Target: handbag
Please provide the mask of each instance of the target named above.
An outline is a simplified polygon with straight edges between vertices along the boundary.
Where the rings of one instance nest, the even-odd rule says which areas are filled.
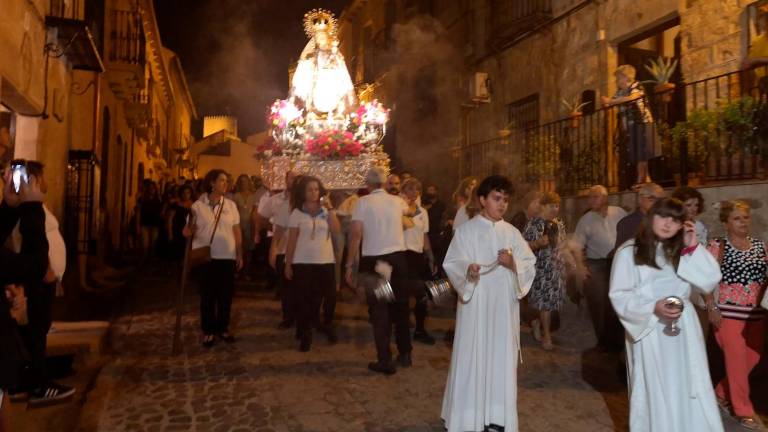
[[[212,233],[211,234],[210,240],[208,245],[190,249],[187,257],[189,266],[192,268],[198,267],[211,261],[211,247],[224,205],[224,198],[220,202],[220,207],[215,217],[215,221]]]

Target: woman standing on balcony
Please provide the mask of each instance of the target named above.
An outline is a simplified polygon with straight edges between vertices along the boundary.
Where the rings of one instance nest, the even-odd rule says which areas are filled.
[[[620,131],[628,151],[628,158],[630,163],[636,165],[637,172],[636,183],[633,188],[645,183],[652,182],[648,169],[648,160],[654,156],[653,119],[642,84],[636,80],[636,69],[630,65],[620,65],[615,72],[616,84],[618,89],[613,98],[602,97],[603,105],[607,107],[618,105]]]
[[[741,425],[750,429],[758,429],[754,408],[750,400],[749,374],[759,362],[764,348],[766,311],[759,306],[767,283],[768,259],[764,242],[750,236],[750,205],[743,201],[729,201],[721,204],[720,219],[724,225],[726,233],[724,238],[713,239],[709,244],[709,250],[719,262],[723,277],[716,297],[709,295],[705,296],[710,321],[715,329],[715,337],[725,355],[726,376],[717,385],[715,390],[720,407],[736,416]]]

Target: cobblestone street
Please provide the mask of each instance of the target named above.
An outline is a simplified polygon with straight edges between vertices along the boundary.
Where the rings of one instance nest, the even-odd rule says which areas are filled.
[[[114,361],[106,366],[86,399],[79,431],[296,431],[443,431],[440,409],[451,350],[441,339],[452,324],[448,311],[436,310],[427,325],[440,342],[433,346],[414,344],[414,366],[389,377],[368,372],[365,365],[375,356],[366,308],[352,301],[350,293],[338,306],[339,344],[330,345],[318,334],[310,353],[299,353],[290,330],[278,330],[279,306],[272,293],[241,290],[235,300],[233,318],[238,341],[231,345],[220,343],[210,350],[200,346],[195,304],[189,301],[184,321],[184,354],[175,357],[170,355],[175,314],[169,309],[124,316],[113,327]],[[554,351],[543,351],[524,327],[522,363],[519,374],[520,431],[626,431],[627,414],[626,391],[618,382],[615,356],[593,353],[588,348],[594,344],[587,317],[572,304],[564,312]]]

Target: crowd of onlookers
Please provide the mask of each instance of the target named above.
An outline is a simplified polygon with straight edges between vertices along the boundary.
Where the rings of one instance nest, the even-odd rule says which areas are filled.
[[[236,277],[248,282],[263,276],[282,304],[281,328],[294,328],[301,352],[310,350],[314,331],[322,332],[330,343],[336,343],[335,316],[336,299],[343,288],[359,284],[352,275],[369,272],[381,262],[391,263],[393,285],[409,287],[395,293],[398,298],[385,308],[369,299],[379,359],[368,367],[375,372],[395,373],[389,357],[390,326],[395,325],[400,367],[410,367],[410,340],[434,345],[435,340],[425,325],[427,310],[423,281],[443,277],[442,261],[456,229],[479,214],[475,178],[462,179],[448,203],[442,201],[436,185],[424,185],[408,172],[386,175],[374,169],[367,179],[368,187],[359,190],[327,191],[319,178],[288,172],[284,188],[269,190],[258,177],[243,175],[234,178],[222,170],[211,170],[204,179],[159,185],[149,180],[144,180],[129,231],[145,265],[169,260],[181,263],[185,255],[205,247],[206,259],[191,271],[199,285],[202,344],[210,348],[216,341],[235,342],[228,325]],[[623,301],[616,286],[623,282],[613,261],[629,243],[638,251],[658,243],[662,249],[670,242],[652,226],[657,217],[678,224],[675,236],[683,236],[688,225],[696,239],[677,240],[684,256],[690,245],[703,244],[713,257],[723,277],[715,291],[693,289],[690,300],[699,317],[704,337],[711,333],[725,357],[725,377],[716,384],[715,392],[719,408],[734,415],[746,427],[758,427],[749,392],[749,373],[759,362],[765,339],[765,309],[760,307],[767,280],[766,245],[750,233],[750,203],[742,199],[715,204],[726,235],[714,238],[699,216],[705,209],[701,192],[689,187],[680,187],[669,196],[658,184],[643,183],[637,189],[637,205],[633,212],[608,204],[607,188],[597,185],[589,189],[589,208],[579,219],[571,236],[560,214],[561,197],[553,191],[528,191],[521,199],[519,212],[509,217],[537,258],[535,275],[522,317],[544,350],[555,350],[559,313],[568,299],[586,303],[600,351],[622,353],[631,337],[627,311],[616,307]],[[43,166],[29,161],[30,181],[17,192],[6,184],[0,215],[0,237],[15,239],[2,253],[2,279],[7,294],[0,297],[2,345],[14,348],[3,352],[0,384],[14,400],[53,401],[70,396],[75,390],[48,379],[45,369],[45,337],[51,325],[52,298],[63,275],[65,252],[55,217],[41,204],[45,190]],[[412,302],[416,325],[412,336],[407,328]],[[653,259],[635,258],[635,266],[652,265]],[[655,314],[663,321],[671,316],[663,307]],[[380,218],[394,211],[391,227]],[[8,373],[23,364],[22,374]]]

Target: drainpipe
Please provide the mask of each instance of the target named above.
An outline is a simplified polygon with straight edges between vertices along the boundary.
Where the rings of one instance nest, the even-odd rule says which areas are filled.
[[[95,84],[94,88],[93,115],[92,142],[91,152],[95,156],[97,148],[98,132],[98,128],[100,120],[100,103],[101,99],[100,94],[101,74],[96,73]],[[80,253],[77,255],[80,286],[86,288],[88,287],[87,274],[87,261],[89,253],[87,249],[90,247],[90,238],[86,238],[86,253]],[[85,226],[87,227],[86,232],[90,232],[92,227],[92,219],[95,208],[95,200],[92,200],[89,213],[85,215],[86,222]],[[93,173],[90,180],[91,184],[90,190],[93,195]],[[81,235],[78,232],[78,237]]]

